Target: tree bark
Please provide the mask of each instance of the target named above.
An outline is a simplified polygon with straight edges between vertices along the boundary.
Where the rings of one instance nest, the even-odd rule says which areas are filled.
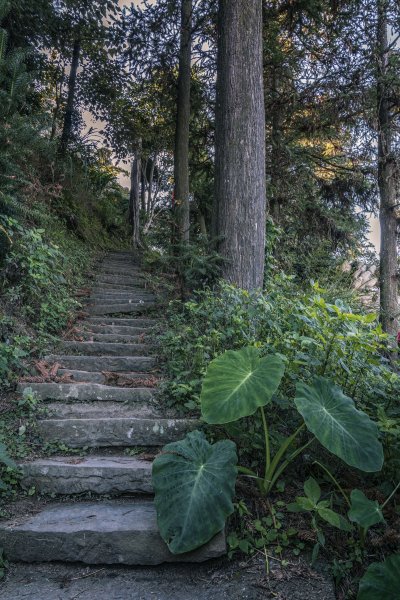
[[[219,7],[218,55],[217,72],[215,187],[214,224],[213,231],[223,238],[218,248],[225,260],[223,275],[225,279],[245,289],[261,287],[263,283],[265,251],[266,193],[265,168],[265,126],[262,51],[262,0],[250,0],[244,4],[239,0],[220,0]]]
[[[387,0],[377,0],[377,55],[378,59],[377,70],[377,105],[378,127],[378,182],[380,197],[380,208],[379,215],[381,231],[380,266],[380,315],[382,326],[385,332],[393,335],[397,334],[399,325],[398,282],[397,235],[396,202],[395,159],[392,146],[393,142],[392,119],[389,100],[390,94],[388,55],[387,10],[388,4]]]
[[[174,212],[180,239],[185,242],[189,241],[190,220],[189,207],[189,136],[190,102],[191,58],[192,28],[192,0],[181,0],[181,31],[179,61],[178,87],[174,157]]]
[[[78,34],[74,41],[72,58],[68,84],[68,91],[66,108],[64,118],[63,128],[59,147],[61,155],[65,155],[71,138],[73,119],[75,104],[76,87],[77,73],[79,64],[81,45],[80,37]]]
[[[133,248],[136,249],[141,246],[140,233],[140,205],[141,201],[140,192],[141,166],[141,160],[140,145],[136,152],[131,168],[131,178],[130,201],[129,205],[130,209],[130,221],[132,228],[132,238]]]

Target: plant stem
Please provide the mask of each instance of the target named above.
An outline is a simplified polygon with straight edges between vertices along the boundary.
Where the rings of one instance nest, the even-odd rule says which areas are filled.
[[[317,461],[313,461],[315,462],[312,464],[316,464],[325,471],[325,472],[337,487],[348,505],[350,508],[351,504],[349,498],[342,488],[339,483],[329,470],[329,469],[324,466],[324,465]]]
[[[326,350],[324,362],[321,368],[321,372],[320,375],[323,376],[325,375],[325,372],[328,364],[329,358],[333,348],[334,343],[336,339],[337,334],[338,333],[334,332],[330,340]]]
[[[271,463],[270,446],[269,432],[267,423],[265,415],[264,407],[260,407],[261,412],[264,431],[265,445],[265,475],[264,480],[266,483],[267,477],[267,473],[269,469]]]
[[[382,510],[394,495],[400,486],[400,480],[399,482],[391,493],[385,501],[381,506],[381,510]]]

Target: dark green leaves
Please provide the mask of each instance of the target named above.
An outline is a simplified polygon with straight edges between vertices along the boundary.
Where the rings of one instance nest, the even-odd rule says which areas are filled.
[[[302,382],[297,385],[295,403],[297,408],[304,419],[307,427],[327,449],[350,465],[367,472],[379,471],[382,467],[383,461],[383,450],[378,438],[378,430],[376,424],[364,413],[356,409],[352,399],[344,395],[341,389],[325,378],[317,377],[310,386]]]
[[[232,501],[237,473],[236,445],[227,439],[210,445],[202,432],[195,431],[188,434],[184,440],[168,444],[161,455],[156,458],[153,464],[153,480],[158,523],[161,535],[172,553],[177,554],[190,551],[206,543],[218,532],[223,529],[226,519],[233,511]]]
[[[355,488],[351,493],[351,507],[348,514],[350,521],[355,522],[363,528],[367,529],[372,526],[381,522],[384,522],[384,518],[380,506],[378,502],[368,499],[362,491]]]
[[[388,557],[383,563],[372,563],[367,570],[360,582],[359,591],[357,596],[357,600],[397,600],[400,596],[400,554],[396,554]]]
[[[284,363],[278,355],[272,355],[260,358],[258,348],[248,347],[238,351],[228,351],[211,362],[204,380],[201,395],[201,402],[202,416],[207,423],[218,424],[228,423],[253,414],[259,407],[264,406],[270,402],[280,383],[284,372]]]

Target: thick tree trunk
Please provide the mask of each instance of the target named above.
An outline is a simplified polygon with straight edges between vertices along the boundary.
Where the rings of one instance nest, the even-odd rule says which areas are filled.
[[[190,218],[189,213],[189,136],[190,102],[191,61],[192,21],[192,0],[181,0],[181,32],[179,62],[177,105],[174,158],[174,211],[180,240],[189,241]]]
[[[397,238],[396,199],[396,188],[395,159],[392,146],[392,119],[389,102],[390,91],[388,59],[387,8],[388,4],[387,0],[377,0],[378,17],[377,30],[377,52],[378,58],[377,89],[378,141],[378,181],[380,197],[380,210],[379,214],[381,231],[380,266],[380,313],[381,321],[384,331],[395,336],[399,328],[398,279]]]
[[[266,191],[265,172],[265,126],[262,53],[262,0],[249,0],[245,4],[239,0],[220,0],[217,79],[215,184],[214,231],[223,238],[219,246],[220,252],[225,259],[223,277],[245,289],[261,287],[263,283],[265,252]]]
[[[140,233],[140,201],[141,203],[140,192],[141,166],[141,156],[140,152],[141,143],[136,153],[131,168],[131,174],[130,205],[130,221],[132,228],[132,238],[133,248],[136,249],[141,246]]]
[[[143,213],[146,211],[146,191],[147,187],[146,182],[146,175],[147,161],[143,162],[142,160],[141,169],[141,209]]]
[[[61,155],[65,155],[67,149],[70,141],[72,131],[74,110],[75,106],[76,85],[77,75],[79,64],[81,45],[79,34],[74,41],[71,68],[68,83],[68,93],[62,133],[59,146]]]

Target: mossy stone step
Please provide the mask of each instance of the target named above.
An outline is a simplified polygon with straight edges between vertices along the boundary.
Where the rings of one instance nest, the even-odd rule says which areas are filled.
[[[72,448],[81,448],[86,447],[93,448],[123,446],[161,446],[183,438],[187,432],[199,426],[199,422],[194,419],[176,419],[159,416],[154,412],[142,407],[142,417],[138,408],[132,409],[128,407],[120,406],[131,410],[117,411],[116,405],[97,408],[93,405],[57,404],[51,404],[49,410],[49,417],[38,421],[38,426],[40,433],[45,440],[51,442],[61,442]]]
[[[93,356],[71,355],[48,355],[44,359],[52,364],[59,363],[61,368],[68,369],[100,372],[104,371],[111,372],[135,372],[133,371],[147,372],[151,371],[156,365],[156,361],[154,357],[146,356]]]
[[[21,485],[25,490],[34,487],[36,491],[42,494],[51,494],[64,495],[85,493],[104,494],[129,493],[151,494],[153,490],[151,473],[152,465],[150,461],[142,460],[132,457],[111,455],[113,456],[63,457],[40,458],[30,462],[24,462],[19,465],[22,471]]]
[[[106,384],[108,377],[104,373],[106,372],[94,372],[77,370],[69,369],[59,369],[57,373],[58,376],[66,375],[70,375],[74,381],[78,382],[91,383]],[[150,373],[140,372],[124,372],[118,374],[127,378],[135,380],[149,380],[151,381],[154,375]],[[152,386],[148,389],[154,389]],[[32,384],[25,384],[29,386]],[[142,384],[138,384],[139,386]]]
[[[81,353],[86,356],[91,355],[120,356],[144,356],[151,351],[152,345],[139,343],[139,344],[108,342],[104,342],[86,341],[82,342],[74,341],[63,341],[59,347],[60,350],[68,353]]]
[[[223,555],[226,551],[224,533],[219,533],[207,544],[194,552],[178,555],[172,555],[158,532],[156,512],[151,500],[137,500],[128,502],[116,501],[48,505],[35,515],[4,523],[0,528],[0,544],[9,561],[43,562],[54,561],[77,562],[92,564],[154,565],[166,562],[200,562]]]
[[[71,400],[84,402],[97,401],[109,401],[131,403],[140,402],[138,403],[153,402],[155,394],[153,389],[137,387],[137,388],[107,386],[95,383],[22,383],[18,385],[18,390],[21,394],[25,388],[29,387],[36,395],[40,400]]]
[[[108,300],[107,303],[101,304],[88,304],[86,308],[90,315],[104,315],[117,314],[142,313],[152,309],[157,308],[155,304],[151,302],[125,303],[112,303]]]

